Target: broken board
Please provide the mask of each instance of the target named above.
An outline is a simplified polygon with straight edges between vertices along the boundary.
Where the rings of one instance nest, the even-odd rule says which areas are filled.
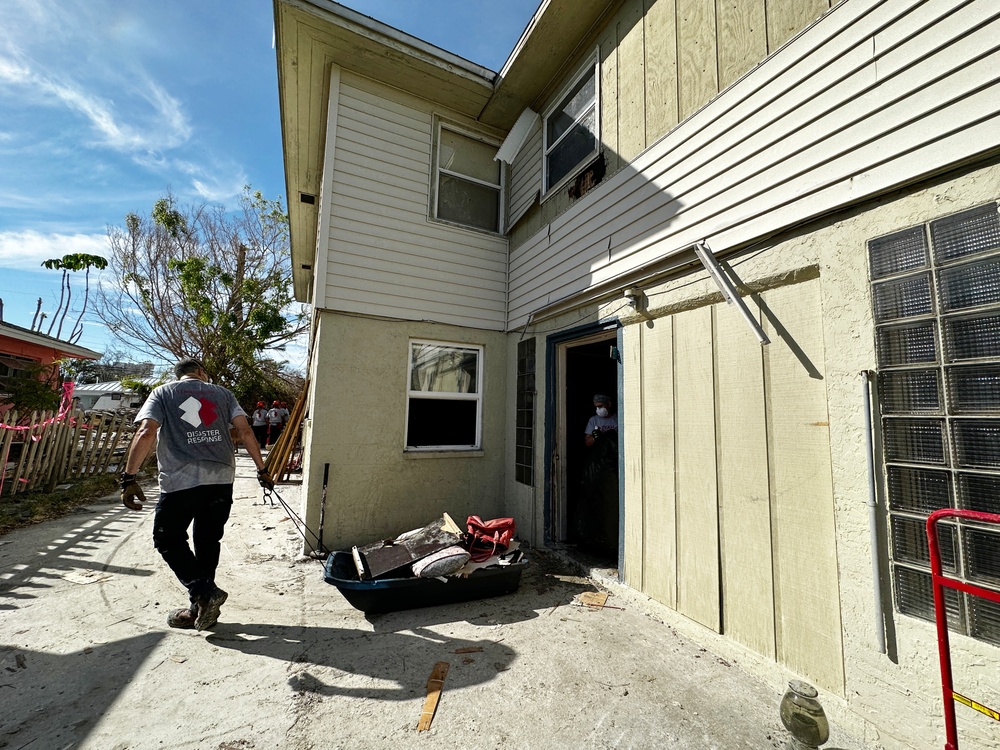
[[[360,580],[368,580],[382,576],[409,565],[440,550],[460,543],[463,535],[461,530],[446,512],[441,518],[421,528],[401,535],[395,539],[376,542],[362,547],[353,547],[352,553]]]

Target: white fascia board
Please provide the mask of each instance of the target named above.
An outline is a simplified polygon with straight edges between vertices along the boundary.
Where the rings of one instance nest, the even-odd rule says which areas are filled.
[[[529,108],[525,108],[507,135],[494,158],[507,164],[512,163],[534,129],[536,125],[540,120],[540,114]]]

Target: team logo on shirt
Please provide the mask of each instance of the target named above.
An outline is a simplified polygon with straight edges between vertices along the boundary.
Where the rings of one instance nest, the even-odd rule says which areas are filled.
[[[217,418],[216,406],[213,402],[207,399],[199,399],[191,396],[179,405],[182,413],[181,419],[192,425],[196,428],[206,425],[212,424]]]

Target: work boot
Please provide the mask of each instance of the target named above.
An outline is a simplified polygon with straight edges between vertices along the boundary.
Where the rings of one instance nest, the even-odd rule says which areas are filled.
[[[216,587],[211,595],[198,598],[195,602],[197,613],[193,623],[195,628],[200,631],[211,627],[216,624],[220,615],[221,607],[228,598],[228,594],[224,591]]]
[[[196,618],[196,610],[189,607],[174,610],[170,612],[167,619],[167,623],[169,627],[180,629],[194,629]]]

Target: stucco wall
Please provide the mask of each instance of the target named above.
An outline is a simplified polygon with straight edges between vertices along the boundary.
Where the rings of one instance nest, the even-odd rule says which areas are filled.
[[[325,546],[335,549],[388,537],[425,524],[447,511],[462,526],[469,513],[491,518],[502,514],[505,446],[506,338],[503,334],[428,323],[400,322],[317,311],[318,321],[310,375],[311,385],[304,482],[309,526],[318,528],[324,463],[330,464],[324,531]],[[404,451],[408,341],[412,338],[484,346],[484,385],[482,450],[473,452],[409,453]]]
[[[890,655],[877,652],[867,501],[868,496],[861,371],[876,367],[866,244],[869,239],[1000,198],[1000,167],[990,164],[945,177],[909,192],[894,194],[818,223],[799,228],[791,235],[728,261],[745,286],[767,298],[767,291],[819,283],[822,318],[821,370],[827,398],[836,558],[843,637],[844,696],[824,692],[828,712],[861,733],[876,747],[899,748],[941,747],[944,743],[941,694],[934,624],[888,610]],[[735,309],[722,303],[715,286],[698,266],[688,274],[646,290],[649,319],[630,312],[620,299],[603,306],[598,318],[620,317],[626,327],[623,352],[626,399],[622,415],[626,472],[626,516],[635,511],[635,457],[642,451],[634,411],[636,401],[629,397],[629,367],[640,361],[635,346],[640,330],[661,324],[664,317],[707,305],[715,307],[716,330],[747,328]],[[1000,706],[1000,649],[954,633],[952,648],[957,690],[990,707]],[[663,619],[773,684],[777,693],[794,673],[724,634],[717,634],[663,605]],[[997,747],[996,723],[964,706],[957,706],[963,747]],[[581,310],[539,325],[536,335],[580,320]],[[638,589],[643,573],[660,577],[660,570],[626,570],[628,584]],[[746,298],[751,310],[761,317],[756,299]],[[539,378],[539,402],[544,402],[544,378]],[[883,571],[883,589],[891,588],[888,571]],[[545,491],[537,487],[535,503],[541,505]],[[811,560],[806,556],[800,563],[807,572]],[[631,541],[626,528],[626,559]]]

